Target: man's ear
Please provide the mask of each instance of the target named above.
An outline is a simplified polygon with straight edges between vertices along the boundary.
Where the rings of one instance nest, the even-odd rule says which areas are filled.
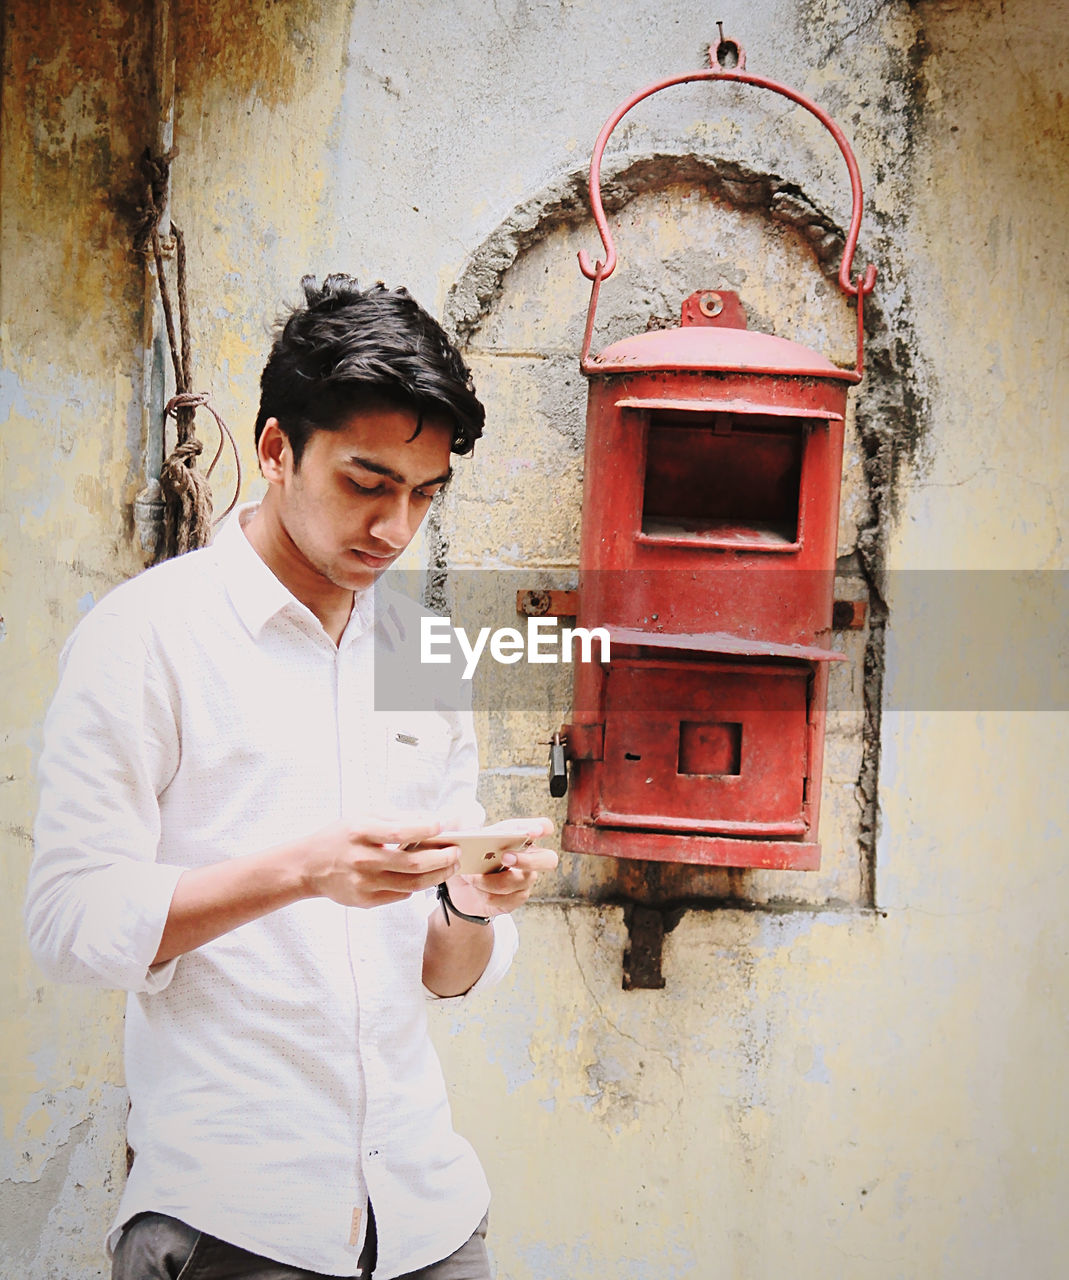
[[[261,473],[269,483],[281,483],[284,477],[287,459],[292,460],[292,453],[288,439],[276,418],[271,417],[267,419],[262,430],[257,450]]]

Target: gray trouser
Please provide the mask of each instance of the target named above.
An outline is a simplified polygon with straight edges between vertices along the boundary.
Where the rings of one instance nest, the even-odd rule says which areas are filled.
[[[170,1216],[145,1212],[127,1223],[116,1247],[111,1280],[349,1280],[297,1268],[259,1256],[201,1232]],[[449,1257],[399,1278],[399,1280],[492,1280],[484,1240],[488,1221],[485,1217],[470,1239]],[[369,1214],[368,1240],[361,1253],[354,1279],[373,1280],[376,1246],[373,1214]]]

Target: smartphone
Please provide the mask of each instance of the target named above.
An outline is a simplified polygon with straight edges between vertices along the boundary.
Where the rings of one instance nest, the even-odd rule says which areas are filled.
[[[516,852],[531,846],[535,838],[516,833],[492,832],[477,829],[469,831],[444,832],[420,841],[412,847],[423,848],[437,848],[456,846],[461,850],[460,869],[462,874],[485,874],[503,870],[501,856],[507,852]]]

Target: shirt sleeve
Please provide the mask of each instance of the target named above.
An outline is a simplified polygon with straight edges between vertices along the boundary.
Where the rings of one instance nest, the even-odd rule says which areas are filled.
[[[466,995],[471,995],[490,988],[498,984],[510,968],[518,947],[518,933],[516,925],[511,915],[501,915],[494,918],[490,926],[494,932],[494,943],[491,956],[483,973]]]
[[[483,973],[467,991],[455,996],[440,996],[424,985],[424,991],[427,998],[436,1003],[456,1003],[498,984],[510,968],[518,947],[518,933],[516,925],[511,916],[506,914],[493,918],[490,927],[494,935],[492,952]],[[428,891],[429,912],[441,908],[433,891]]]
[[[181,868],[157,863],[161,829],[158,797],[178,768],[179,736],[173,699],[131,620],[104,604],[82,620],[61,656],[59,685],[45,722],[43,750],[39,765],[40,802],[34,831],[35,853],[26,898],[26,923],[31,952],[51,979],[151,993],[169,984],[177,961],[152,968]]]

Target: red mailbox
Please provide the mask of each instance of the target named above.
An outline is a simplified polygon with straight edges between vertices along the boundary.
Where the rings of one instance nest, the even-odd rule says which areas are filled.
[[[818,824],[828,664],[842,656],[829,650],[844,421],[848,386],[862,377],[862,299],[875,282],[873,266],[856,285],[849,278],[863,206],[857,165],[843,134],[821,110],[785,86],[747,74],[739,46],[722,40],[711,68],[653,84],[624,103],[603,127],[591,161],[591,206],[606,252],[594,267],[581,252],[580,267],[593,284],[580,365],[589,386],[577,623],[608,630],[609,660],[576,664],[573,719],[561,729],[572,776],[563,845],[571,851],[652,860],[745,867],[813,869],[819,865]],[[589,355],[599,290],[617,260],[600,199],[600,164],[606,141],[623,115],[644,98],[670,85],[699,79],[735,81],[773,90],[809,109],[832,133],[848,165],[854,207],[839,275],[840,288],[857,299],[857,368],[845,370],[789,340],[748,330],[737,294],[702,290],[684,300],[680,327],[641,333]],[[726,71],[718,60],[734,51],[738,64]]]

